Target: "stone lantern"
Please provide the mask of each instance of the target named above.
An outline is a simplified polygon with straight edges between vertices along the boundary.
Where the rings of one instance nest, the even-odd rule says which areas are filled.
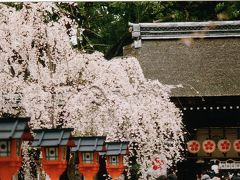
[[[67,128],[65,129],[42,129],[34,130],[32,131],[36,134],[35,135],[32,145],[34,147],[40,147],[41,149],[42,157],[42,161],[41,161],[43,168],[48,175],[50,176],[51,180],[59,180],[60,177],[62,173],[66,170],[67,164],[66,156],[67,152],[67,148],[71,147],[75,145],[73,139],[72,141],[72,137],[71,133],[74,129]]]
[[[107,142],[105,146],[106,148],[106,153],[105,151],[106,159],[106,167],[109,175],[114,179],[118,178],[123,172],[125,167],[124,166],[123,159],[124,155],[127,155],[128,153],[128,146],[129,142]]]
[[[21,147],[22,141],[25,140],[31,140],[32,138],[29,127],[28,126],[28,122],[31,118],[0,118],[0,179],[3,180],[11,180],[12,178],[17,172],[20,168],[22,164]]]
[[[84,176],[84,180],[94,180],[95,177],[99,169],[99,152],[105,151],[104,144],[106,137],[98,136],[93,136],[91,137],[78,137],[74,138],[74,139],[76,146],[77,147],[73,147],[71,151],[74,152],[78,152],[79,164],[79,169],[80,173]]]

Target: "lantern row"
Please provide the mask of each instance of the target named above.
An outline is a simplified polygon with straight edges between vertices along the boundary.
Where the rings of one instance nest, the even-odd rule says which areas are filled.
[[[0,118],[0,179],[8,180],[12,179],[13,175],[19,170],[22,164],[21,146],[22,142],[26,140],[32,142],[32,147],[40,148],[42,156],[41,164],[46,173],[50,176],[51,180],[58,180],[67,167],[67,150],[70,149],[72,153],[77,154],[79,159],[79,170],[83,175],[85,180],[93,180],[99,169],[99,156],[106,156],[106,168],[109,174],[113,179],[116,178],[122,174],[124,169],[123,157],[128,154],[128,142],[106,142],[106,137],[102,136],[76,137],[72,137],[73,128],[51,129],[41,129],[33,130],[34,134],[32,138],[28,124],[29,118]]]
[[[204,140],[202,143],[202,147],[204,152],[208,153],[212,153],[216,150],[216,146],[218,148],[220,152],[225,153],[229,151],[233,145],[233,149],[237,152],[240,152],[240,139],[236,139],[232,144],[228,139],[223,139],[218,141],[217,146],[215,142],[215,141],[208,139],[209,140]],[[190,153],[195,154],[199,152],[201,147],[200,142],[196,140],[192,140],[188,142],[187,143],[187,148]]]
[[[184,111],[189,110],[222,110],[231,109],[229,110],[236,109],[240,109],[240,106],[238,105],[236,106],[228,106],[230,107],[226,106],[220,106],[212,107],[214,106],[206,107],[208,106],[200,107],[183,107],[183,109]]]

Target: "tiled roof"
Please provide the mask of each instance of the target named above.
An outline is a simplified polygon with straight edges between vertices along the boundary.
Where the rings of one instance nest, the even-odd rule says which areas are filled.
[[[106,142],[105,148],[106,146],[106,152],[105,152],[101,154],[112,155],[124,155],[128,153],[128,146],[129,142]]]
[[[92,152],[96,151],[99,152],[104,151],[104,144],[106,137],[102,136],[93,136],[91,137],[75,137],[74,139],[76,146],[77,147],[73,147],[72,150],[73,152],[77,151],[84,152]]]
[[[0,139],[21,139],[26,131],[29,131],[28,122],[31,119],[29,118],[0,118]]]
[[[65,128],[67,129],[42,129],[34,130],[32,131],[36,134],[33,141],[32,146],[35,147],[40,147],[59,146],[74,146],[74,143],[71,136],[71,132],[74,130],[70,128]]]

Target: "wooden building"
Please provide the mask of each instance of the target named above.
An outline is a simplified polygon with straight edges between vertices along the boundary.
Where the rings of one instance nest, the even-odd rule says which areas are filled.
[[[240,165],[238,166],[240,159],[240,154],[236,148],[236,143],[240,138],[240,21],[219,21],[215,22],[193,22],[171,23],[151,23],[129,24],[132,28],[132,35],[134,42],[131,47],[124,47],[125,55],[134,55],[139,61],[143,70],[145,77],[151,79],[158,79],[162,84],[177,85],[183,86],[172,89],[171,98],[174,102],[183,112],[183,121],[187,130],[186,141],[195,140],[199,143],[199,151],[192,153],[186,150],[185,154],[186,160],[178,164],[178,179],[189,180],[195,179],[197,174],[206,169],[210,170],[213,163],[217,164],[221,175],[223,176],[229,173],[233,173],[240,170]],[[213,140],[215,143],[214,151],[208,154],[203,144],[206,139]],[[223,152],[219,144],[221,140],[229,140],[230,148],[227,152]]]

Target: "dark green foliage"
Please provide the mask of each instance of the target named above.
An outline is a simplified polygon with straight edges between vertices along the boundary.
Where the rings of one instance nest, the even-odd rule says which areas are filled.
[[[70,17],[76,20],[80,27],[85,29],[81,38],[81,42],[78,46],[79,49],[83,49],[89,52],[96,50],[103,52],[108,59],[115,56],[122,55],[122,47],[127,44],[131,43],[131,35],[128,29],[129,29],[128,22],[138,23],[141,22],[166,22],[189,21],[198,21],[221,20],[233,20],[240,19],[240,2],[222,2],[214,1],[210,2],[203,1],[193,2],[189,1],[181,2],[150,2],[144,1],[146,2],[78,2],[76,6],[68,5],[63,3],[59,6],[65,11],[68,12]]]

